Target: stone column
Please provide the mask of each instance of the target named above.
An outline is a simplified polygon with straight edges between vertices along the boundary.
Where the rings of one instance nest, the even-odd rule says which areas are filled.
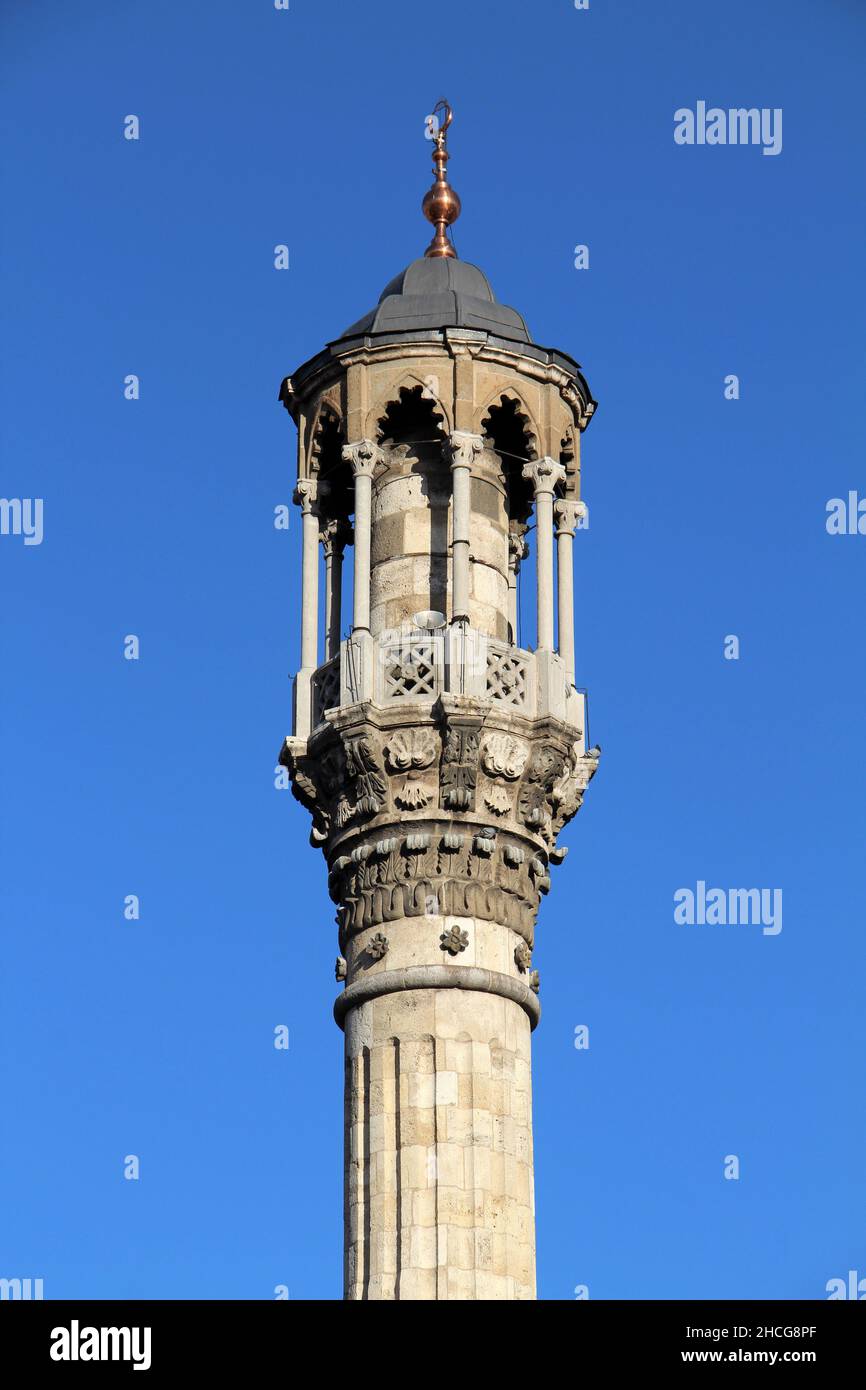
[[[327,649],[325,658],[329,660],[338,654],[340,645],[342,587],[342,568],[344,547],[351,537],[351,529],[343,519],[329,519],[323,526],[320,533],[325,559],[325,626]]]
[[[471,490],[472,465],[484,449],[482,436],[455,430],[450,436],[446,448],[450,456],[452,481],[452,623],[466,623],[469,619]]]
[[[537,650],[552,652],[554,645],[553,590],[553,504],[555,487],[565,479],[565,468],[551,457],[547,456],[524,465],[523,476],[532,482],[534,489],[536,520],[537,611]]]
[[[508,540],[509,551],[508,564],[508,611],[509,639],[512,645],[518,645],[518,604],[517,579],[522,560],[528,555],[528,547],[524,538],[527,528],[525,524],[511,521]]]
[[[296,677],[295,692],[295,734],[301,738],[309,734],[312,723],[312,678],[318,662],[318,565],[318,503],[319,485],[315,479],[300,479],[295,489],[294,500],[302,511],[302,597],[301,620],[301,665]]]
[[[372,482],[376,467],[382,460],[382,451],[372,440],[364,439],[358,442],[344,446],[342,453],[344,460],[350,463],[354,478],[355,498],[354,555],[353,631],[369,632],[370,620],[370,572],[371,550]]]
[[[544,827],[549,829],[553,792],[570,792],[571,747],[563,732],[545,728],[527,737],[527,723],[472,697],[444,694],[433,711],[395,712],[371,722],[359,706],[330,721],[313,755],[296,758],[299,786],[328,842],[329,890],[338,907],[340,953],[335,974],[344,985],[333,1010],[345,1033],[345,1297],[354,1300],[520,1300],[535,1298],[534,1215],[530,1037],[540,1015],[538,975],[531,969],[536,909],[550,882]]]
[[[575,529],[579,518],[585,509],[581,502],[570,500],[559,500],[554,505],[557,545],[558,619],[559,654],[563,662],[568,685],[573,687],[575,680],[574,609],[573,594],[573,544]]]
[[[379,933],[389,943],[378,981],[370,980],[368,1002],[360,1002],[345,1015],[345,1298],[349,1300],[531,1300],[535,1298],[534,1194],[531,1113],[531,1029],[538,1014],[528,1015],[536,996],[510,975],[503,977],[521,993],[522,1004],[497,992],[499,978],[490,970],[459,964],[469,954],[490,952],[503,930],[469,917],[390,921]],[[412,959],[412,941],[421,931],[435,949],[441,937],[454,941],[457,958],[438,952],[446,964],[395,971],[388,981],[388,964]]]

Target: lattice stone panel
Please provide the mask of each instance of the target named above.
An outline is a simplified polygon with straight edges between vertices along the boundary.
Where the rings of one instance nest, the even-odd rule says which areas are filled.
[[[438,694],[439,682],[435,641],[431,638],[406,638],[383,645],[381,652],[383,667],[383,692],[385,700],[434,696]]]
[[[316,671],[313,676],[313,725],[321,724],[326,710],[339,706],[340,702],[340,656],[335,656]]]
[[[496,648],[491,644],[488,649],[486,685],[487,697],[518,707],[524,706],[527,702],[527,660],[512,648]]]

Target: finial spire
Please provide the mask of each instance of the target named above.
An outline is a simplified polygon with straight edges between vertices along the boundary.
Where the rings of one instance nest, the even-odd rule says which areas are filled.
[[[441,98],[433,109],[432,118],[437,118],[436,133],[434,137],[433,168],[436,180],[424,197],[422,207],[425,216],[436,228],[435,234],[425,253],[426,258],[447,257],[456,258],[457,253],[447,234],[447,229],[460,215],[461,203],[458,195],[448,183],[446,167],[449,156],[446,146],[446,135],[453,118],[453,111],[448,102]],[[443,113],[442,119],[438,120],[439,112]]]

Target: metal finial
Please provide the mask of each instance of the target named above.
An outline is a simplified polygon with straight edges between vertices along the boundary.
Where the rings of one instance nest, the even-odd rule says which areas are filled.
[[[456,252],[447,234],[447,229],[460,215],[461,203],[458,195],[448,183],[446,167],[449,156],[446,146],[446,134],[453,118],[453,111],[448,102],[441,98],[434,107],[432,115],[436,118],[441,111],[444,115],[437,125],[437,132],[434,137],[433,168],[435,181],[424,197],[422,207],[425,216],[436,228],[435,234],[425,253],[426,257],[456,257]]]

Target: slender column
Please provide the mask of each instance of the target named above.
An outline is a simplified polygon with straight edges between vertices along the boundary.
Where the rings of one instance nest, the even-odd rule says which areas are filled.
[[[299,479],[293,498],[302,511],[302,598],[301,621],[301,665],[297,675],[295,694],[295,734],[304,738],[310,733],[312,713],[312,699],[311,684],[318,658],[318,506],[319,485],[315,479]]]
[[[559,654],[565,667],[567,684],[573,687],[575,680],[574,605],[573,596],[573,545],[575,529],[579,518],[585,510],[585,505],[579,501],[561,500],[554,504],[557,546],[558,615],[558,630]]]
[[[372,482],[376,466],[383,462],[382,450],[372,440],[364,439],[355,443],[344,446],[342,453],[344,460],[350,463],[354,475],[355,499],[354,552],[353,630],[369,631],[370,621],[371,525],[372,501]]]
[[[303,535],[302,544],[302,604],[301,667],[312,671],[317,665],[318,651],[318,520],[317,507],[318,485],[315,480],[303,479],[297,483],[294,500],[301,507]]]
[[[471,476],[473,464],[484,449],[482,436],[456,430],[451,434],[446,447],[450,457],[452,476],[452,623],[464,623],[469,621],[471,492]]]
[[[508,542],[509,549],[508,564],[508,620],[510,641],[512,645],[518,645],[518,612],[517,579],[522,560],[528,555],[528,547],[524,538],[527,528],[524,523],[511,521]]]
[[[338,654],[340,643],[342,586],[342,570],[344,547],[351,537],[351,529],[343,519],[329,519],[324,524],[320,532],[325,560],[325,626],[327,649],[325,658],[329,660]]]
[[[535,499],[536,521],[537,609],[537,649],[552,652],[554,643],[553,602],[553,504],[555,487],[565,479],[565,468],[551,457],[546,456],[524,465],[523,476],[533,482]]]

